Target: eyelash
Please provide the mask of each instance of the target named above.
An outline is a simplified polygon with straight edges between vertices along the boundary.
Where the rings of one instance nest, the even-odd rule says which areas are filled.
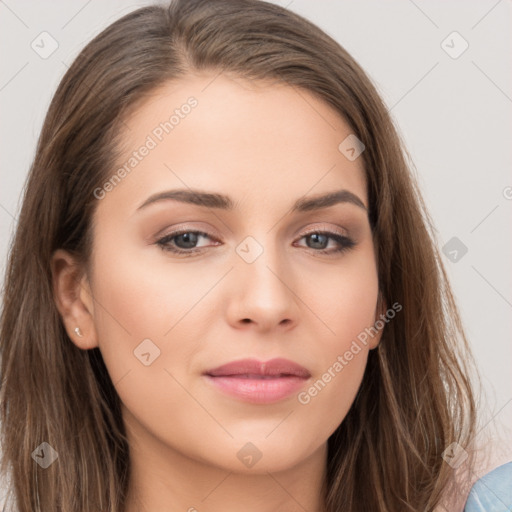
[[[155,242],[164,252],[169,252],[180,255],[192,256],[206,248],[207,247],[195,248],[187,250],[174,247],[170,245],[170,241],[180,235],[188,233],[193,233],[217,241],[215,238],[204,232],[195,230],[178,230],[167,235]],[[315,234],[322,235],[326,235],[330,239],[334,240],[341,246],[336,249],[323,249],[317,250],[313,248],[307,248],[316,253],[328,255],[332,255],[342,253],[349,250],[357,244],[351,238],[334,232],[319,230],[318,229],[304,234],[299,240]]]

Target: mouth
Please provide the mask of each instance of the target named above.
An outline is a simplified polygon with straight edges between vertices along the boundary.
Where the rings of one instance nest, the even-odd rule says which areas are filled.
[[[273,403],[283,400],[299,390],[311,376],[308,370],[293,361],[277,358],[266,362],[250,359],[235,361],[207,371],[203,374],[207,381],[222,393],[245,402],[257,404],[266,404]]]

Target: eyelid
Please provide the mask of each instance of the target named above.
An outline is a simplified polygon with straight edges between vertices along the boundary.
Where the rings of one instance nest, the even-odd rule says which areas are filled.
[[[167,236],[185,232],[200,232],[214,239],[218,240],[220,236],[218,236],[212,233],[212,229],[209,227],[207,228],[202,225],[191,225],[185,222],[180,224],[174,225],[171,227],[168,226],[157,233],[151,237],[155,241]]]
[[[326,231],[335,233],[341,236],[350,236],[350,235],[347,229],[341,228],[338,226],[326,225],[324,222],[319,225],[314,225],[313,227],[309,228],[305,231],[300,231],[301,237],[314,233],[321,231]]]
[[[199,232],[218,242],[221,237],[211,233],[209,229],[188,225],[186,222],[172,227],[173,228],[166,233],[167,229],[162,230],[153,237],[155,241],[170,235],[177,236],[185,232]],[[349,231],[345,228],[341,228],[337,226],[328,225],[324,222],[312,226],[305,231],[298,230],[295,236],[305,237],[304,236],[321,231],[326,231],[335,233],[341,236],[349,237],[350,235]]]
[[[223,244],[219,238],[205,231],[184,225],[176,227],[167,234],[158,237],[154,244],[158,246],[164,251],[173,254],[177,257],[191,257],[198,254],[202,254],[207,248],[218,246]],[[297,243],[313,234],[321,234],[338,244],[338,249],[323,249],[317,250],[308,248],[319,255],[330,257],[341,255],[352,248],[358,245],[355,239],[351,237],[347,230],[336,226],[336,228],[323,225],[313,226],[294,237],[293,246],[297,247]],[[194,233],[201,237],[208,238],[215,243],[200,247],[193,247],[188,249],[184,249],[177,247],[172,247],[171,241],[175,238],[186,233]],[[298,247],[304,247],[299,245]]]

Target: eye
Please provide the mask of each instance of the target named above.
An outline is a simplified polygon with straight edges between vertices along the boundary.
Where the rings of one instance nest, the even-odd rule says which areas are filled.
[[[155,243],[162,248],[162,250],[178,254],[189,255],[200,251],[204,247],[199,247],[195,244],[199,243],[200,238],[205,238],[214,239],[204,232],[188,230],[183,230],[171,233],[160,239]],[[173,246],[171,242],[175,242]]]
[[[207,245],[200,246],[198,244],[201,239],[208,239],[213,240],[219,244],[218,240],[206,233],[201,231],[187,230],[182,230],[170,233],[157,241],[156,244],[164,251],[186,256],[194,255],[209,246]],[[328,254],[340,253],[348,250],[357,245],[352,239],[342,234],[328,231],[316,230],[303,235],[299,240],[305,239],[310,241],[307,245],[308,249],[313,249],[313,253]],[[334,247],[329,248],[329,241],[334,241]]]
[[[341,234],[328,231],[324,231],[316,230],[306,234],[301,238],[312,241],[306,245],[310,248],[315,249],[315,252],[322,254],[329,254],[340,253],[349,250],[357,244],[350,238]],[[335,241],[336,247],[328,249],[329,240]]]

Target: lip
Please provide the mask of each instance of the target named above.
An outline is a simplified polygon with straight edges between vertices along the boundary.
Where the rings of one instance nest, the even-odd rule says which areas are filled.
[[[308,370],[295,362],[282,358],[276,358],[265,362],[254,359],[245,359],[231,362],[207,371],[203,374],[207,381],[226,394],[250,403],[261,404],[273,403],[284,399],[300,389],[311,376]]]

